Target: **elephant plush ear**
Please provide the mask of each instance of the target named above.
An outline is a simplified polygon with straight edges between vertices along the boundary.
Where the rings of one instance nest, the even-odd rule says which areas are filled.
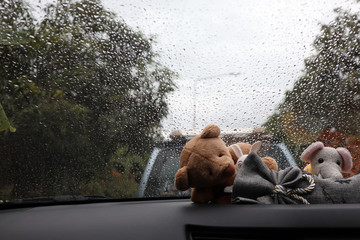
[[[319,151],[324,148],[324,144],[323,143],[318,141],[313,143],[305,149],[303,153],[302,153],[300,157],[302,161],[307,162],[311,162],[312,159],[315,154]]]
[[[215,138],[220,136],[220,128],[216,125],[213,124],[206,126],[200,135],[201,138]]]
[[[353,164],[352,159],[352,157],[350,153],[347,149],[339,147],[340,148],[336,148],[337,152],[339,153],[343,160],[342,165],[342,171],[346,173],[350,172],[352,168]]]
[[[175,176],[175,185],[176,189],[180,190],[181,191],[185,191],[190,188],[188,178],[187,166],[180,168],[177,172]]]

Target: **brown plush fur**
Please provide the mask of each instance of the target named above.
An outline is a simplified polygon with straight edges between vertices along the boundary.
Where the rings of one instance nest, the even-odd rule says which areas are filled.
[[[241,143],[236,143],[241,149],[243,153],[244,154],[248,155],[250,153],[251,145],[252,144],[247,143],[239,142]],[[229,146],[228,149],[231,155],[234,160],[235,164],[237,160],[237,157],[233,149]]]
[[[278,171],[278,165],[275,159],[271,157],[267,157],[269,156],[265,157],[262,157],[261,160],[266,164],[269,169],[276,171]]]
[[[224,193],[224,188],[233,184],[236,173],[235,164],[237,161],[237,157],[231,148],[226,146],[224,142],[219,138],[220,130],[218,126],[214,125],[209,125],[203,129],[201,134],[196,136],[186,144],[180,156],[180,168],[176,174],[175,179],[175,185],[178,190],[184,191],[192,187],[191,200],[196,203],[206,203],[210,202],[219,203],[230,203],[231,198],[231,194],[227,193]],[[275,160],[269,157],[267,157],[262,160],[267,164],[270,169],[277,169],[277,165]],[[249,154],[251,145],[246,143],[238,143],[241,149],[244,154]]]
[[[176,188],[182,191],[186,190],[191,187],[193,188],[191,195],[191,200],[196,203],[206,203],[211,201],[219,203],[230,203],[230,195],[223,192],[223,189],[227,186],[232,185],[236,174],[233,160],[228,149],[223,141],[219,138],[220,130],[216,125],[208,125],[200,135],[196,136],[185,145],[180,157],[180,168],[176,174],[175,179],[175,184]]]

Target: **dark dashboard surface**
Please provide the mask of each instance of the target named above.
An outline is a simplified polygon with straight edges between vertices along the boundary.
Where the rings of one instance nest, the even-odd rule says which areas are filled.
[[[206,204],[202,205],[194,204],[187,200],[153,200],[149,201],[138,201],[64,205],[49,206],[0,210],[0,239],[226,239],[243,239],[240,234],[251,233],[246,239],[263,239],[261,233],[276,232],[290,233],[298,232],[292,236],[279,239],[320,239],[339,239],[350,239],[350,235],[360,229],[360,204],[334,205],[313,205],[309,206],[295,205],[224,205]],[[230,232],[237,233],[229,236]]]

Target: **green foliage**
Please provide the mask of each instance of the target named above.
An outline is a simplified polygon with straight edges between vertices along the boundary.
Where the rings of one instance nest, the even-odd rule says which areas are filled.
[[[100,194],[106,196],[111,196],[114,198],[136,197],[139,184],[141,179],[142,171],[145,167],[146,162],[143,160],[144,158],[134,154],[126,154],[126,149],[119,148],[115,154],[112,157],[107,165],[103,170],[98,172],[95,178],[90,182],[82,186],[83,192],[89,195]],[[149,155],[145,155],[145,159],[148,159]]]
[[[331,127],[348,135],[359,135],[360,131],[360,84],[359,80],[360,76],[360,12],[353,13],[339,8],[334,10],[337,14],[336,18],[328,24],[321,27],[321,34],[317,36],[314,42],[314,47],[317,51],[315,55],[310,57],[305,60],[305,69],[303,75],[296,81],[292,90],[286,93],[284,101],[280,105],[276,113],[270,117],[265,125],[269,131],[279,136],[284,141],[291,142],[292,146],[306,145],[315,139],[318,134],[322,132],[325,128]],[[302,136],[306,135],[306,141],[295,139],[284,132],[284,127],[283,116],[290,114],[294,116],[290,124],[293,126],[293,131],[301,133]],[[273,124],[280,128],[282,132],[279,135],[279,130],[274,131]]]
[[[9,121],[6,115],[6,114],[3,109],[2,105],[0,103],[0,132],[3,131],[7,130],[8,128],[11,132],[15,132],[16,130],[15,128],[11,126]]]
[[[168,112],[166,96],[176,88],[172,80],[177,75],[155,61],[156,53],[152,51],[151,42],[139,32],[135,32],[116,18],[114,14],[104,9],[98,0],[86,0],[74,2],[70,0],[60,1],[45,8],[45,17],[37,23],[32,16],[27,4],[20,0],[7,0],[0,2],[0,87],[0,100],[10,121],[17,129],[16,133],[0,135],[0,186],[13,186],[7,197],[26,197],[63,194],[82,194],[83,189],[101,177],[107,186],[108,179],[100,176],[106,176],[110,160],[119,147],[123,150],[125,161],[145,162],[146,154],[158,133],[160,121]],[[115,195],[127,197],[123,192]],[[141,156],[135,161],[131,156]],[[125,176],[120,182],[129,181]]]
[[[284,140],[286,135],[282,129],[281,119],[281,115],[276,113],[269,117],[267,121],[263,126],[267,132],[272,134],[275,138]]]
[[[360,132],[358,121],[360,105],[360,84],[358,80],[360,76],[360,64],[359,60],[360,44],[360,26],[359,13],[353,14],[343,10],[337,9],[338,16],[328,25],[322,26],[321,34],[315,39],[314,46],[318,52],[318,54],[305,60],[306,67],[304,76],[299,79],[296,83],[293,90],[286,95],[284,107],[289,108],[293,111],[305,116],[303,122],[304,125],[311,129],[315,122],[322,125],[322,129],[329,126],[334,127],[340,131],[350,134],[356,134]]]

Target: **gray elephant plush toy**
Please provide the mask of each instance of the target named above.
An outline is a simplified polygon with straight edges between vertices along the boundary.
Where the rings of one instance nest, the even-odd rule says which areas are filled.
[[[312,173],[323,179],[328,178],[343,178],[342,172],[349,173],[353,165],[352,161],[352,157],[350,153],[347,149],[339,147],[340,148],[324,147],[323,142],[314,142],[304,150],[300,157],[302,161],[307,162],[311,164]]]

